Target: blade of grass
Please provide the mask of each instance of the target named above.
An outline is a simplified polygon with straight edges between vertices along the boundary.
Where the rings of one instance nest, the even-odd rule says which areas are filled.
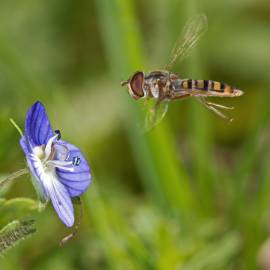
[[[235,192],[234,201],[232,206],[234,211],[233,210],[234,219],[236,223],[240,224],[245,221],[241,220],[242,216],[241,213],[243,208],[249,200],[248,188],[251,184],[249,178],[250,175],[258,158],[258,143],[260,136],[268,122],[270,111],[268,104],[269,97],[263,96],[262,104],[262,108],[260,116],[256,125],[253,130],[249,135],[239,156],[238,160],[239,165],[235,173],[231,176],[237,181],[234,181],[234,188]],[[262,173],[266,177],[269,173],[266,171]],[[267,96],[269,96],[269,91],[265,91]],[[260,205],[260,200],[258,200],[258,204]]]
[[[189,138],[191,142],[194,168],[193,167],[194,174],[193,174],[199,194],[198,195],[202,209],[206,213],[210,211],[213,211],[215,196],[213,196],[215,182],[214,171],[214,162],[212,162],[213,144],[213,138],[211,129],[211,125],[209,117],[209,112],[197,102],[190,102],[190,121]],[[198,48],[194,48],[189,63],[189,69],[192,79],[197,79],[193,76],[199,76],[202,78],[206,78],[207,72],[200,61],[200,52]],[[186,9],[189,18],[197,14],[201,13],[198,1],[193,0],[186,3]],[[202,39],[206,39],[207,32]]]
[[[115,230],[115,227],[112,221],[109,217],[110,216],[109,209],[106,204],[102,199],[98,190],[97,183],[95,183],[95,187],[92,187],[92,191],[86,194],[86,200],[90,203],[86,204],[87,212],[90,213],[92,219],[96,230],[102,239],[102,243],[104,244],[104,250],[105,250],[109,265],[111,269],[139,269],[135,262],[128,253],[124,244],[121,240],[121,234],[118,238],[119,231]]]
[[[185,172],[180,163],[175,158],[176,154],[175,150],[169,129],[163,125],[144,137],[140,135],[140,131],[134,127],[137,123],[143,121],[135,121],[142,118],[138,109],[130,99],[127,103],[127,130],[138,166],[138,170],[142,176],[142,179],[146,189],[157,202],[161,205],[167,204],[169,209],[174,208],[187,213],[193,198],[187,176],[183,177]],[[142,40],[138,30],[138,23],[136,19],[134,4],[132,0],[126,1],[117,0],[109,2],[104,0],[97,2],[97,6],[104,36],[104,42],[109,61],[112,67],[112,72],[116,78],[122,71],[133,72],[139,68],[145,67]],[[157,172],[163,170],[162,176]],[[164,190],[164,184],[168,186]],[[171,164],[178,164],[172,167]],[[159,157],[158,161],[154,158]],[[166,168],[172,168],[167,171]],[[128,73],[124,72],[128,77]],[[151,143],[151,148],[148,147]]]

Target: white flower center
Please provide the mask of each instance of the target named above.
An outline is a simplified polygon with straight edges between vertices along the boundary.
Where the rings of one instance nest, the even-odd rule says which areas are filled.
[[[58,134],[50,138],[46,145],[36,146],[32,149],[32,152],[31,157],[42,171],[46,172],[53,171],[57,168],[72,172],[74,171],[74,165],[72,161],[68,161],[69,153],[67,147],[63,145],[56,142],[55,141],[57,140]]]
[[[33,148],[33,154],[37,157],[42,160],[43,158],[44,160],[45,156],[44,148],[45,150],[44,146],[37,146]]]

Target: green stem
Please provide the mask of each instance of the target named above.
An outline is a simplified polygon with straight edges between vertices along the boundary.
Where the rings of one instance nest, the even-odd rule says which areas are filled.
[[[14,126],[21,136],[22,138],[23,136],[23,132],[22,131],[16,122],[11,118],[9,119],[12,125]]]
[[[29,172],[28,168],[23,168],[25,169],[22,169],[7,176],[7,177],[0,181],[0,189],[4,187],[3,186],[16,179],[23,175],[28,174]]]

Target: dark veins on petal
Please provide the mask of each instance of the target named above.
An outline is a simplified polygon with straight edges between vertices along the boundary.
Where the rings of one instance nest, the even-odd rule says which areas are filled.
[[[63,183],[66,187],[71,197],[78,196],[79,196],[84,192],[85,192],[89,185],[91,181],[91,179],[90,170],[87,162],[82,154],[78,148],[71,144],[61,141],[69,150],[69,160],[71,160],[71,162],[74,158],[78,158],[80,159],[80,163],[78,166],[74,166],[74,172],[69,172],[58,168],[57,170],[57,174],[61,183]]]
[[[53,135],[53,131],[51,128],[51,126],[44,107],[40,102],[36,102],[28,111],[26,118],[25,125],[25,131],[27,139],[29,140],[32,146],[41,145],[43,144],[46,145],[48,141]]]

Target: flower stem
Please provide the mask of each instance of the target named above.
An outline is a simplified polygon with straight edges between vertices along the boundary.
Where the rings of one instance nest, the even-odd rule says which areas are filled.
[[[21,136],[22,137],[23,137],[23,133],[19,126],[18,127],[17,123],[11,118],[9,119],[11,123],[17,130]]]
[[[24,168],[9,175],[7,177],[0,181],[0,189],[6,184],[15,179],[19,177],[28,173],[29,173],[29,172],[28,168]]]

